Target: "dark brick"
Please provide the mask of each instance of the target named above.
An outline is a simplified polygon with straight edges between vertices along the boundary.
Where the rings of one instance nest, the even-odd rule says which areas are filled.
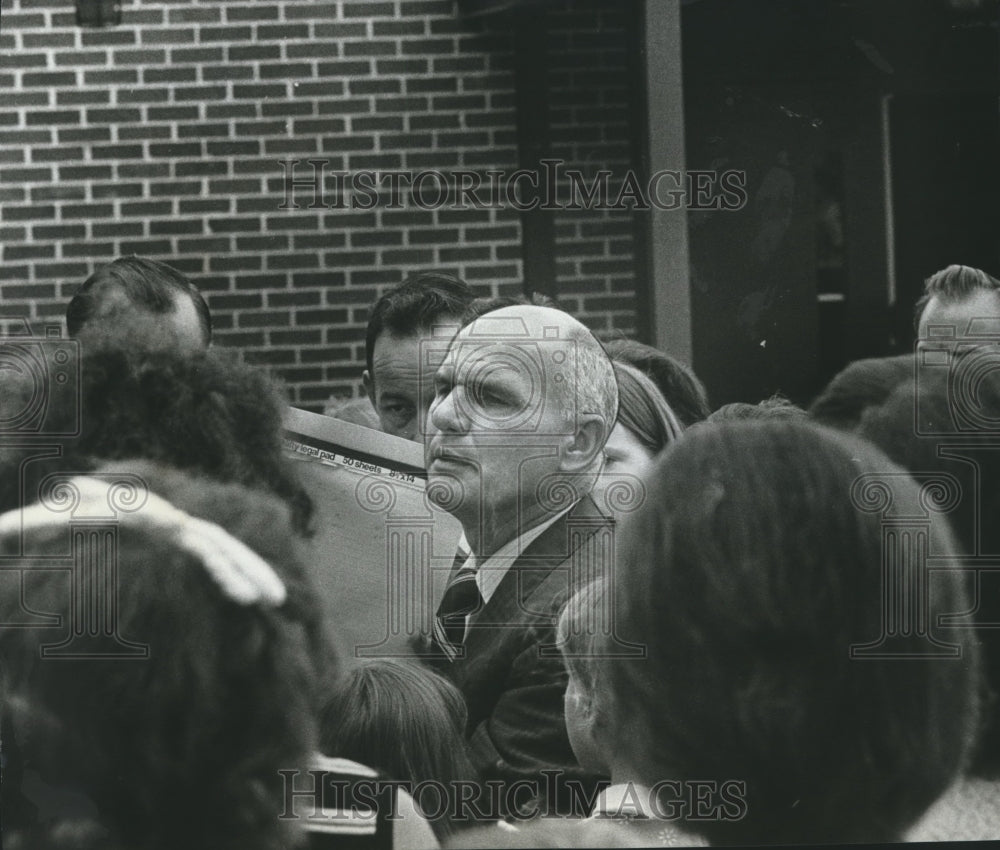
[[[167,255],[171,254],[171,249],[170,242],[166,240],[143,240],[139,241],[121,241],[120,248],[122,254],[132,253],[142,255]],[[179,270],[184,271],[183,263],[175,260],[172,265]]]
[[[76,72],[46,72],[24,73],[22,76],[22,85],[25,87],[45,87],[68,86],[75,86],[77,81]]]
[[[106,104],[110,103],[110,91],[106,89],[80,89],[76,90],[62,90],[56,91],[56,106],[82,105],[93,105]]]
[[[139,50],[117,50],[113,51],[114,64],[120,66],[136,66],[140,67],[165,63],[167,59],[166,51],[163,49],[141,49]]]
[[[86,196],[86,191],[84,185],[47,185],[30,188],[30,198],[32,202],[55,200],[83,200]],[[9,208],[5,213],[5,218],[9,218]]]
[[[105,165],[93,165],[59,166],[59,180],[64,181],[84,180],[105,181],[110,181],[113,177],[113,170],[111,164]]]
[[[279,8],[275,5],[263,5],[258,1],[244,6],[228,6],[226,9],[226,15],[227,21],[268,20],[278,20],[279,16]]]
[[[169,139],[171,135],[171,127],[164,125],[157,125],[147,124],[142,126],[122,127],[118,128],[118,133],[119,139],[123,141],[142,140],[150,140]]]
[[[233,255],[209,258],[209,267],[211,271],[260,271],[262,264],[261,256],[252,255]],[[258,293],[255,303],[244,304],[243,306],[261,306],[262,302]],[[243,298],[248,296],[237,296]]]
[[[113,215],[114,209],[111,204],[99,203],[91,203],[89,204],[63,204],[61,211],[63,220],[78,218],[88,220],[109,218]]]
[[[177,246],[180,253],[228,253],[232,248],[231,242],[229,238],[212,237],[214,238],[186,239],[178,239]]]
[[[174,89],[174,97],[175,101],[191,100],[196,101],[226,100],[227,91],[225,86],[204,86],[186,87],[182,86]]]
[[[271,292],[267,293],[268,306],[273,307],[306,306],[317,306],[320,302],[320,293],[317,291],[295,291],[291,292]],[[318,334],[316,334],[316,342],[319,342]]]
[[[256,27],[256,36],[257,40],[269,40],[304,39],[309,38],[309,28],[307,24],[285,24],[275,25],[261,24]]]
[[[3,257],[4,261],[12,261],[38,259],[50,259],[55,257],[55,246],[51,244],[45,244],[41,245],[3,245]]]
[[[230,206],[228,198],[182,198],[178,210],[183,215],[200,215],[204,213],[210,213],[229,212]]]
[[[88,124],[95,124],[137,123],[142,120],[142,114],[139,109],[131,108],[115,108],[105,109],[94,108],[86,110]]]
[[[58,66],[106,66],[108,63],[108,56],[107,52],[101,51],[77,51],[73,52],[57,52],[55,55],[55,64]]]
[[[238,314],[237,321],[240,327],[245,328],[262,327],[289,326],[291,323],[291,315],[286,312],[271,311],[267,312],[252,312]]]
[[[202,43],[219,41],[230,44],[242,41],[250,41],[254,38],[251,26],[224,26],[220,27],[199,27],[199,38]]]
[[[416,55],[425,56],[429,54],[452,54],[456,52],[456,41],[453,39],[415,39],[402,41],[402,51],[404,55]]]
[[[112,46],[135,44],[137,31],[133,29],[80,29],[81,44],[85,47]]]
[[[29,110],[26,115],[26,122],[28,126],[46,125],[44,126],[63,124],[80,124],[82,116],[80,110],[47,110],[31,111]]]
[[[221,20],[221,10],[217,8],[195,7],[182,7],[168,10],[168,19],[169,23],[183,23],[187,22],[198,23],[209,23]],[[199,28],[199,35],[203,29]]]
[[[241,232],[253,232],[260,229],[260,221],[256,218],[211,218],[208,220],[209,230],[214,233]]]
[[[353,0],[349,3],[345,3],[342,10],[344,18],[394,17],[394,4],[391,2],[359,2]]]
[[[317,310],[302,310],[296,311],[296,324],[299,326],[331,324],[342,323],[347,321],[347,310],[341,309],[321,309]]]
[[[369,75],[372,69],[370,63],[366,61],[330,61],[332,62],[318,62],[317,69],[319,76],[342,76],[349,77]]]
[[[318,330],[286,330],[284,331],[273,331],[269,334],[272,345],[303,345],[318,344],[322,343],[322,331]]]
[[[149,144],[150,157],[200,157],[203,153],[202,145],[198,143],[168,143],[158,144]]]
[[[137,69],[127,69],[104,70],[91,70],[89,69],[84,72],[84,81],[86,85],[133,85],[138,82],[139,76]]]
[[[197,79],[197,69],[193,67],[153,67],[144,69],[143,74],[143,82],[148,83],[177,82],[195,82]]]
[[[307,78],[312,76],[312,68],[309,64],[301,63],[284,63],[276,65],[266,65],[262,64],[260,68],[260,75],[262,79],[292,79],[298,77],[303,77]]]
[[[232,81],[253,79],[254,72],[252,67],[248,66],[234,65],[221,65],[217,66],[209,65],[204,65],[201,69],[203,79],[209,82],[227,80]]]
[[[168,200],[154,201],[128,202],[120,205],[122,216],[146,217],[157,216],[169,216],[172,212],[172,203]]]
[[[186,235],[202,232],[202,222],[197,219],[176,219],[178,220],[158,221],[151,221],[149,224],[149,236],[175,236]]]
[[[179,106],[157,107],[151,106],[147,111],[149,121],[199,121],[199,110],[197,106]]]
[[[193,44],[196,40],[196,31],[192,28],[166,28],[162,29],[150,28],[145,28],[140,31],[140,39],[143,44]]]
[[[198,159],[200,160],[178,162],[175,166],[175,175],[179,178],[183,177],[202,176],[215,176],[228,174],[229,168],[229,164],[225,160]]]
[[[343,56],[348,57],[377,57],[396,56],[399,52],[399,45],[393,41],[371,41],[347,42],[343,43]]]
[[[287,96],[287,87],[284,85],[272,84],[253,84],[249,85],[233,85],[233,97],[238,99],[241,98],[260,99],[271,98],[283,98]]]
[[[117,239],[124,237],[141,237],[144,233],[144,227],[142,222],[127,222],[117,221],[110,224],[102,224],[94,223],[91,225],[93,237],[98,238],[112,237]]]
[[[116,181],[108,184],[94,184],[91,188],[91,193],[94,200],[102,198],[133,198],[142,197],[144,188],[142,183],[124,183],[120,181]]]

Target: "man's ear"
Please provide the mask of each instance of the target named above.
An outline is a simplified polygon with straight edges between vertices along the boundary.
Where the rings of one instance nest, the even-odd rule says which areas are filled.
[[[372,405],[377,411],[374,383],[368,370],[366,368],[362,375],[362,381],[364,390]]]
[[[564,448],[562,462],[563,472],[589,472],[602,451],[610,430],[600,414],[580,414],[577,419],[577,428],[570,441]]]

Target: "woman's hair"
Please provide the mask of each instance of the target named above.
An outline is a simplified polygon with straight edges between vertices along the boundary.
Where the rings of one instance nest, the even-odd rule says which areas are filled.
[[[50,481],[48,502],[0,517],[0,544],[8,592],[0,594],[2,623],[35,622],[35,628],[0,628],[0,655],[5,711],[22,759],[18,774],[58,787],[71,787],[91,803],[92,827],[47,822],[43,811],[37,824],[5,824],[5,831],[20,826],[23,847],[34,830],[51,830],[46,846],[85,846],[87,834],[106,834],[95,846],[210,849],[279,848],[294,844],[290,823],[279,818],[283,796],[281,770],[305,769],[316,744],[315,714],[319,681],[335,663],[304,578],[287,509],[274,498],[234,485],[221,485],[147,467]],[[113,522],[74,524],[76,517],[94,517],[96,507]],[[109,553],[103,567],[93,554],[97,537]],[[98,500],[93,488],[109,493]],[[54,836],[69,835],[65,845]]]
[[[654,347],[629,339],[612,339],[604,343],[610,357],[617,362],[623,362],[637,368],[653,381],[664,397],[684,428],[707,418],[711,410],[706,390],[702,382],[687,365]]]
[[[289,505],[297,530],[308,530],[313,504],[298,478],[294,463],[282,454],[282,421],[285,403],[279,390],[264,374],[235,360],[232,355],[214,349],[187,355],[167,350],[124,349],[109,339],[106,345],[89,346],[79,365],[80,387],[51,396],[44,425],[45,433],[57,435],[51,442],[61,444],[61,457],[30,464],[41,473],[53,470],[85,470],[104,460],[142,458],[221,481],[241,484],[277,495]],[[2,391],[13,399],[0,402],[0,411],[12,418],[31,397],[32,385],[9,370],[4,370]],[[20,504],[24,494],[15,492],[23,452],[0,448],[0,466],[8,453],[16,466],[4,474],[0,487],[0,506],[7,510]]]
[[[416,784],[426,780],[442,783],[449,796],[457,791],[455,783],[473,781],[476,777],[464,744],[467,710],[461,692],[439,673],[417,664],[395,659],[378,659],[358,663],[330,690],[320,714],[320,749],[325,755],[353,760],[377,769],[393,779]],[[451,834],[452,825],[447,818],[431,818],[432,827],[439,838]],[[449,805],[447,811],[455,811],[455,806]]]
[[[869,842],[895,840],[958,774],[971,744],[976,718],[977,647],[957,615],[958,628],[940,630],[937,616],[969,610],[959,571],[946,568],[955,549],[943,517],[931,514],[918,530],[893,524],[894,514],[885,510],[891,499],[903,512],[923,502],[916,482],[869,445],[801,421],[724,422],[694,429],[665,451],[647,477],[647,499],[623,526],[615,576],[615,638],[646,646],[645,660],[600,660],[600,685],[610,696],[617,746],[647,785],[663,779],[745,782],[745,814],[741,819],[689,820],[683,826],[717,843]],[[896,567],[883,560],[891,542],[906,534],[925,535],[935,556],[934,593],[923,599],[928,620],[906,628],[883,619]],[[912,564],[900,568],[910,574],[924,565]]]
[[[617,421],[629,430],[652,455],[656,455],[668,444],[680,436],[682,427],[662,394],[648,377],[634,367],[619,361],[612,361],[619,392],[619,403]]]

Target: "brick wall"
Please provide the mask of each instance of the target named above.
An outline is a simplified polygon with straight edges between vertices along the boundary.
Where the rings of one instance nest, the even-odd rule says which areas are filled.
[[[122,25],[104,30],[76,27],[72,0],[0,0],[0,246],[0,308],[5,315],[25,315],[37,325],[60,318],[73,289],[99,265],[128,252],[164,259],[193,278],[208,298],[222,345],[238,347],[253,362],[265,364],[287,381],[294,402],[317,409],[328,396],[356,393],[367,307],[380,292],[413,269],[446,268],[466,278],[485,294],[520,290],[521,228],[516,210],[423,209],[404,194],[398,210],[381,203],[372,210],[311,208],[312,191],[297,190],[297,209],[284,209],[285,163],[297,158],[296,178],[311,175],[310,159],[326,160],[325,204],[338,202],[336,171],[515,169],[517,156],[510,32],[498,20],[461,17],[453,0],[392,0],[388,2],[285,0],[137,0],[123,3]],[[599,52],[598,68],[583,55],[604,38],[621,39],[621,22],[610,0],[567,3],[552,13],[566,33],[554,46],[552,114],[557,154],[590,167],[620,167],[628,131],[621,112],[622,51],[613,45]],[[558,220],[559,287],[567,303],[595,328],[632,327],[630,244],[620,213],[561,213]]]
[[[628,52],[634,50],[628,17],[635,4],[588,0],[563,0],[548,13],[550,125],[551,154],[582,172],[590,185],[601,169],[614,173],[608,182],[612,202],[620,190],[625,172],[632,166],[632,138],[636,130],[631,119],[635,93],[630,77]],[[556,214],[557,289],[561,304],[603,337],[618,331],[632,336],[636,330],[633,228],[633,214],[628,210],[564,210]],[[563,179],[559,187],[569,196],[569,182]]]

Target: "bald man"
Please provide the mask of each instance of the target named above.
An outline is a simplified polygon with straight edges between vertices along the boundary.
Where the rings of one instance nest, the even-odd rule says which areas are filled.
[[[615,421],[618,399],[613,367],[599,343],[583,325],[559,310],[525,304],[497,309],[469,319],[451,342],[435,378],[435,392],[428,416],[425,449],[429,496],[461,522],[472,553],[453,569],[434,623],[432,646],[440,654],[435,664],[460,688],[468,704],[468,738],[473,760],[483,780],[492,780],[500,790],[492,805],[502,815],[586,813],[600,778],[583,771],[572,754],[563,716],[567,676],[554,645],[558,610],[571,591],[604,572],[612,526],[588,495],[600,471],[604,444]]]

